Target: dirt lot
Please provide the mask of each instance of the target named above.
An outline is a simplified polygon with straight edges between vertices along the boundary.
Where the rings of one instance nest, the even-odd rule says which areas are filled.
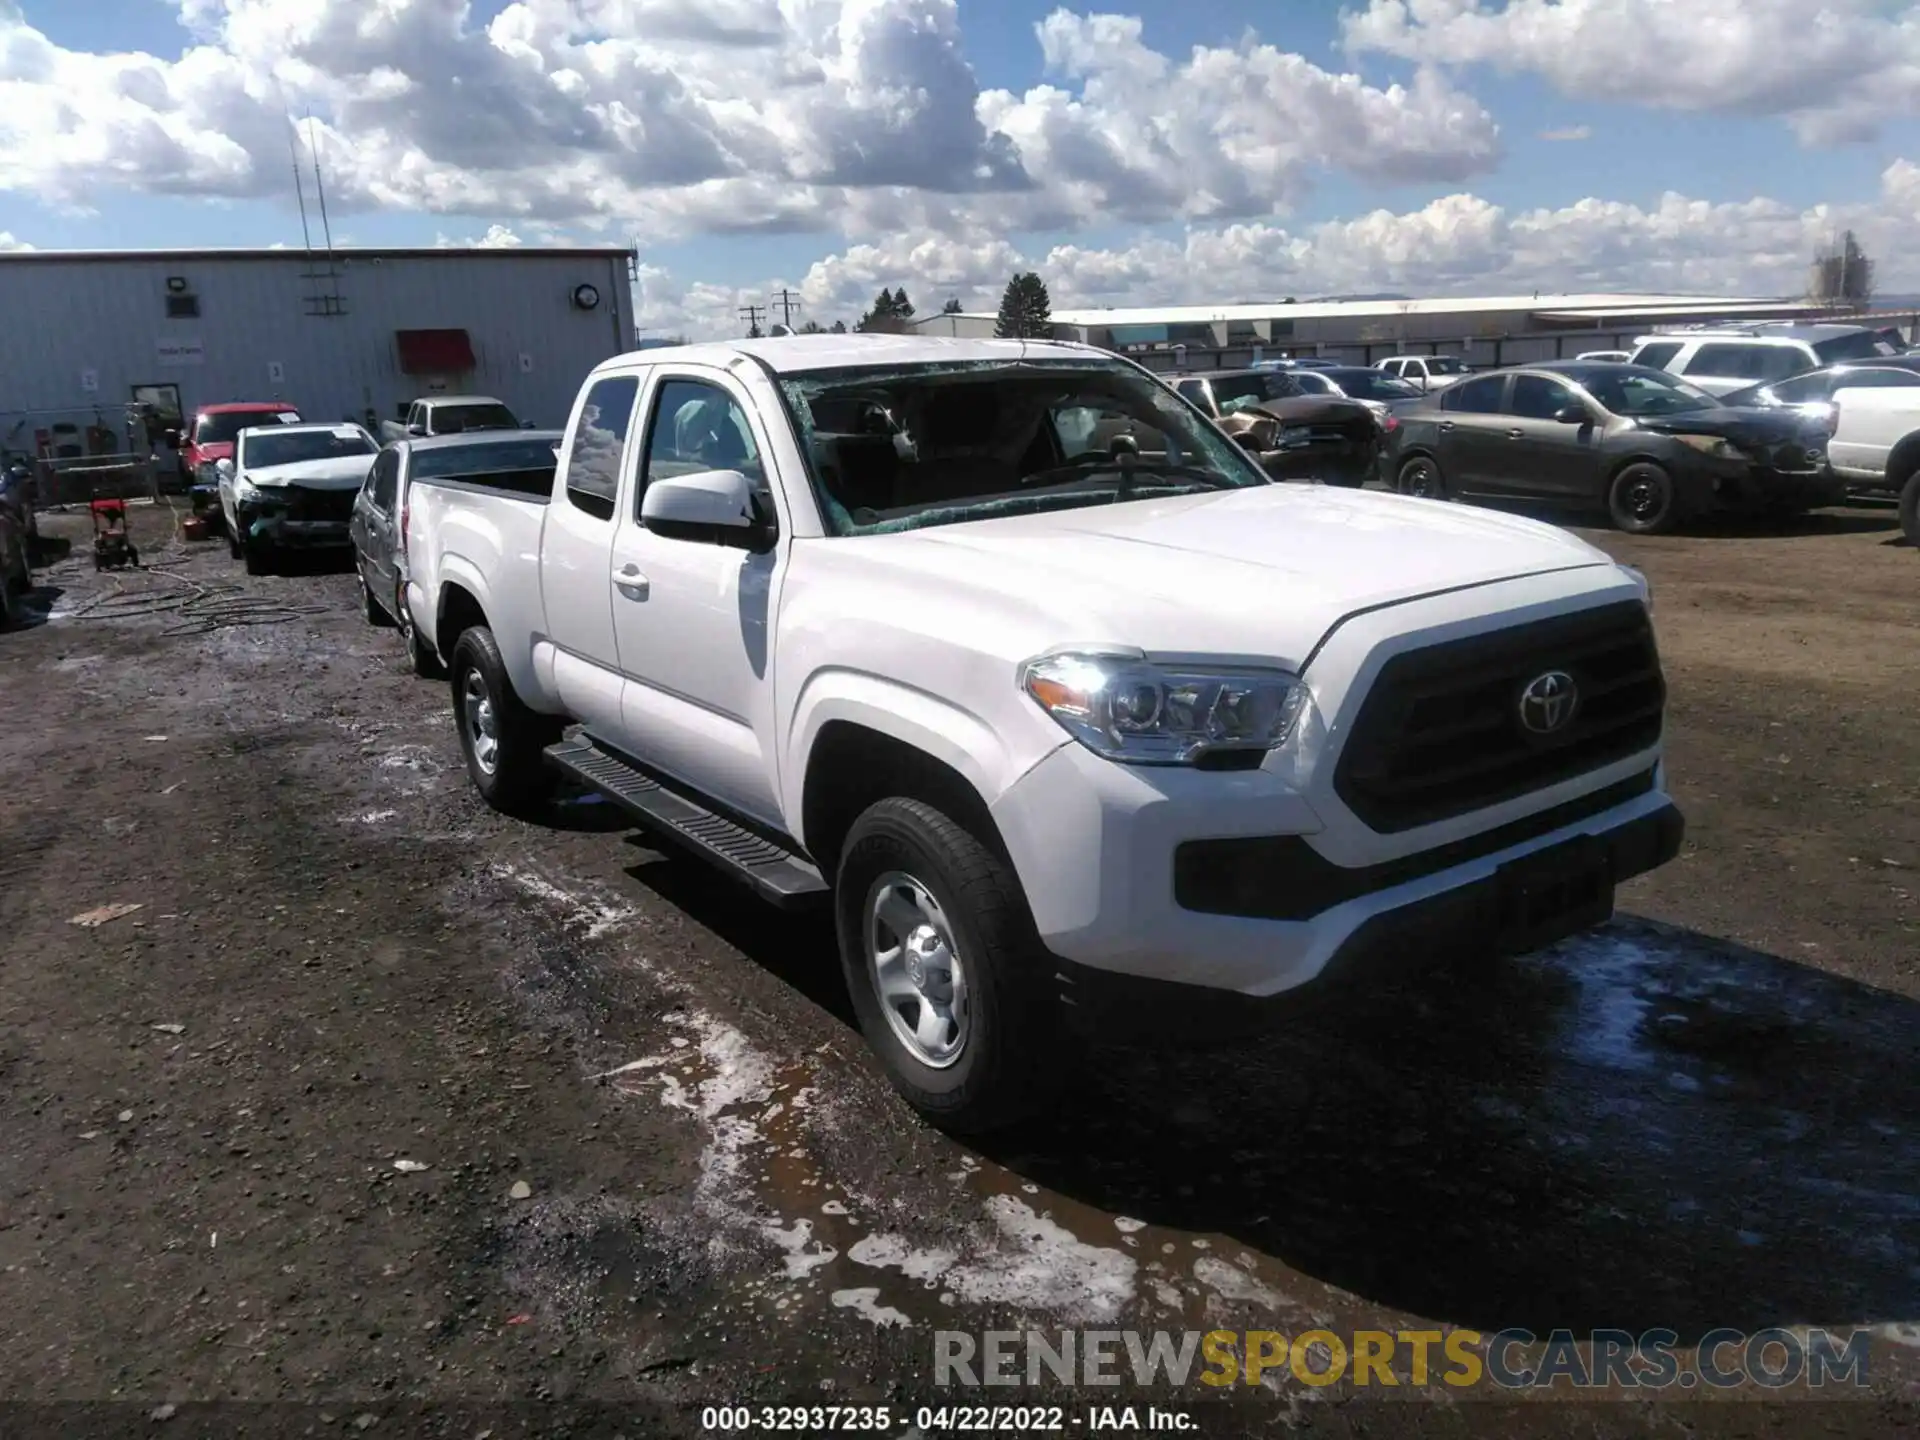
[[[124,1410],[34,1412],[55,1429],[189,1422],[195,1401],[323,1402],[287,1415],[309,1432],[507,1434],[567,1418],[575,1433],[696,1434],[711,1403],[890,1404],[899,1435],[919,1405],[981,1398],[931,1385],[934,1330],[1077,1326],[1186,1329],[1671,1327],[1689,1344],[1714,1326],[1873,1325],[1872,1396],[1824,1406],[1503,1404],[1440,1388],[1407,1405],[1344,1385],[1144,1396],[1202,1417],[1203,1433],[1792,1433],[1889,1434],[1920,1373],[1920,831],[1920,555],[1895,543],[1891,514],[1861,509],[1817,517],[1795,531],[1598,542],[1650,573],[1672,694],[1669,771],[1692,828],[1683,858],[1622,892],[1619,921],[1596,936],[1441,987],[1381,996],[1228,1057],[1098,1055],[1063,1112],[984,1151],[959,1147],[904,1114],[863,1055],[821,923],[775,917],[689,862],[659,858],[602,804],[570,803],[544,828],[492,816],[464,784],[444,690],[409,675],[392,632],[367,627],[346,570],[248,580],[220,546],[174,541],[168,511],[141,512],[153,572],[98,576],[77,554],[40,573],[43,623],[0,641],[0,1401],[125,1401]],[[89,929],[70,919],[106,904],[141,907]]]

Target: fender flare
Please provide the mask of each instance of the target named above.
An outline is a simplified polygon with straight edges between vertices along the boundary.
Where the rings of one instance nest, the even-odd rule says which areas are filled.
[[[992,725],[946,699],[908,685],[854,669],[833,667],[814,672],[803,686],[794,704],[782,774],[783,810],[797,829],[803,828],[806,774],[820,733],[829,724],[840,720],[863,726],[919,750],[950,767],[971,785],[988,807],[1040,754],[1021,765]],[[1063,732],[1060,743],[1071,743]],[[805,845],[806,835],[794,836]]]

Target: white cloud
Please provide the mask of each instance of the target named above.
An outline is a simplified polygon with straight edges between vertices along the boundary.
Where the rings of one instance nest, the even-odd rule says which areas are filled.
[[[0,186],[73,206],[104,188],[237,197],[284,196],[291,187],[288,118],[310,110],[334,203],[619,228],[655,236],[721,231],[835,230],[852,236],[883,215],[989,217],[1000,231],[1113,220],[1234,219],[1282,214],[1321,170],[1342,170],[1370,179],[1466,180],[1498,159],[1498,128],[1479,103],[1426,70],[1406,86],[1379,87],[1254,40],[1170,59],[1144,45],[1138,20],[1058,11],[1036,27],[1035,49],[1049,80],[1022,93],[981,89],[963,52],[958,0],[516,0],[482,25],[461,0],[174,0],[193,43],[177,57],[65,50],[31,27],[9,0],[0,0]]]
[[[0,231],[0,251],[25,251],[35,249],[33,245],[17,238],[10,231]]]
[[[515,248],[524,245],[523,238],[506,226],[497,223],[489,226],[484,234],[477,237],[455,238],[442,233],[436,235],[435,245],[439,248],[461,247],[474,248]]]
[[[1920,165],[1899,159],[1884,169],[1878,196],[1866,203],[1801,209],[1766,198],[1716,204],[1669,193],[1647,206],[1590,198],[1563,207],[1509,210],[1468,193],[1449,195],[1411,212],[1376,211],[1341,221],[1294,228],[1259,221],[1190,229],[1183,235],[1103,248],[1067,244],[1024,255],[1003,239],[897,240],[853,246],[815,262],[801,279],[775,277],[755,288],[694,287],[685,293],[660,269],[642,269],[642,324],[667,332],[711,336],[743,333],[737,310],[785,284],[802,292],[808,318],[855,320],[881,286],[904,286],[924,314],[957,293],[968,309],[991,309],[1015,270],[1034,268],[1048,284],[1055,308],[1246,301],[1385,290],[1426,295],[1632,291],[1795,295],[1803,292],[1811,259],[1840,229],[1853,227],[1879,264],[1879,285],[1888,292],[1920,288],[1920,261],[1903,242],[1920,224]]]
[[[1498,6],[1479,0],[1369,0],[1366,10],[1341,17],[1345,43],[1351,53],[1381,52],[1426,65],[1487,65],[1502,71],[1539,73],[1567,95],[1689,111],[1711,110],[1785,117],[1807,145],[1828,145],[1871,138],[1884,126],[1920,114],[1920,7],[1909,0],[1574,0],[1509,0]]]

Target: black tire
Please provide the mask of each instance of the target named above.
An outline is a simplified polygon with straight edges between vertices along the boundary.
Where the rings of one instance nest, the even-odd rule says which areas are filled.
[[[243,556],[246,574],[253,576],[273,575],[275,569],[273,548],[269,542],[250,538],[243,547]]]
[[[863,1032],[898,1092],[929,1121],[956,1134],[985,1133],[1015,1122],[1045,1102],[1062,1044],[1049,962],[1038,940],[1024,894],[1008,863],[967,829],[928,803],[892,797],[865,810],[849,832],[836,875],[835,906],[843,970]],[[956,1042],[954,1056],[938,1066],[915,1054],[895,1030],[879,992],[878,968],[870,952],[870,918],[887,876],[907,877],[932,899],[945,924],[940,943],[952,946],[967,996],[964,1027],[954,1022],[940,1033]],[[925,975],[952,974],[929,965]],[[895,1008],[902,1025],[910,1027],[904,1010]]]
[[[470,781],[489,806],[507,815],[526,816],[538,812],[551,797],[557,777],[544,758],[543,749],[559,737],[564,722],[528,709],[512,688],[496,640],[485,626],[474,626],[462,633],[455,645],[451,670],[451,688],[457,732]],[[489,729],[493,747],[490,757],[482,750],[481,738]]]
[[[221,528],[225,531],[231,559],[239,560],[243,558],[244,553],[240,537],[235,527],[227,523],[223,511],[216,511],[220,516]]]
[[[404,581],[398,583],[395,597],[394,622],[400,631],[410,666],[416,676],[426,679],[443,679],[446,672],[438,656],[420,635],[414,623],[407,603]]]
[[[20,624],[23,618],[22,609],[17,598],[16,583],[11,575],[0,569],[0,632],[10,631]]]
[[[1625,465],[1611,480],[1607,493],[1608,512],[1613,525],[1624,533],[1649,535],[1667,533],[1676,527],[1680,518],[1680,501],[1672,476],[1664,467],[1648,460]]]
[[[1920,469],[1917,469],[1908,476],[1899,494],[1898,511],[1902,531],[1909,545],[1920,549]]]
[[[380,605],[370,585],[362,575],[363,607],[363,617],[368,625],[375,628],[385,628],[390,626],[393,622]]]
[[[1416,455],[1400,466],[1396,476],[1396,490],[1403,495],[1442,500],[1451,498],[1438,462],[1430,456]]]

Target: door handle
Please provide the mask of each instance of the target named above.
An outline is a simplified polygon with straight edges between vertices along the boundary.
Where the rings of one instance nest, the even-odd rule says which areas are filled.
[[[628,598],[635,600],[647,600],[650,590],[650,582],[636,564],[628,563],[615,572],[614,579],[615,586]]]
[[[1437,428],[1442,432],[1451,432],[1455,427],[1455,423],[1450,421],[1442,421]]]
[[[1521,428],[1509,428],[1506,433],[1509,438],[1517,439],[1524,438],[1526,432]]]

